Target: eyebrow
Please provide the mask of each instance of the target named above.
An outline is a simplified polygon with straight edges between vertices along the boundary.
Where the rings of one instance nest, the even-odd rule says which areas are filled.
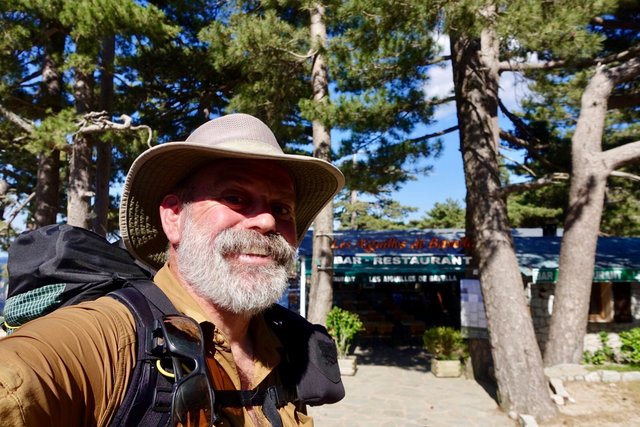
[[[236,185],[241,186],[252,185],[257,179],[239,175],[231,172],[224,174],[226,175],[213,181],[212,185],[207,187],[207,189],[214,188],[219,185]],[[289,182],[290,186],[278,185],[274,185],[272,193],[276,196],[276,198],[288,200],[291,199],[294,203],[297,199],[297,194],[294,183],[292,180]]]

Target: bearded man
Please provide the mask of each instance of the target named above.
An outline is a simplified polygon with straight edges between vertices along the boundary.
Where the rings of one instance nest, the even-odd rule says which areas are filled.
[[[215,392],[236,390],[256,392],[281,383],[282,344],[264,319],[263,312],[277,302],[287,287],[298,246],[315,216],[344,184],[344,178],[338,169],[327,162],[310,157],[284,154],[271,130],[257,118],[244,114],[232,114],[207,122],[192,133],[185,141],[162,144],[143,152],[134,162],[126,178],[120,205],[120,230],[125,246],[136,259],[157,271],[153,280],[180,313],[193,319],[202,327],[206,368]],[[45,318],[32,321],[1,346],[13,373],[26,379],[5,381],[0,367],[0,415],[21,425],[102,425],[109,425],[129,386],[131,371],[136,362],[136,323],[129,309],[115,299],[101,298],[94,301],[57,310]],[[270,414],[262,403],[247,400],[236,406],[220,407],[216,426],[312,426],[313,422],[300,405],[285,401]],[[37,372],[46,361],[56,367],[44,377]],[[63,324],[65,333],[54,337],[46,331],[59,329]],[[27,350],[24,343],[28,337],[35,346]],[[28,355],[25,360],[19,360],[18,354]]]

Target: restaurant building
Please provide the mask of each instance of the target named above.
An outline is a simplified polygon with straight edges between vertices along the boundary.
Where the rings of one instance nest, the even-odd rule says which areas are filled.
[[[365,327],[360,338],[386,340],[397,343],[411,341],[419,344],[423,332],[428,326],[445,325],[460,328],[473,337],[486,337],[486,321],[480,288],[473,260],[468,254],[471,243],[465,236],[464,230],[444,229],[439,230],[365,231],[335,231],[333,238],[334,305],[359,313]],[[640,238],[600,237],[598,244],[591,299],[589,331],[605,330],[614,332],[640,325]],[[513,237],[517,256],[537,335],[541,344],[545,343],[553,304],[554,285],[557,279],[561,237],[554,234],[546,237],[541,229],[513,229]],[[311,255],[312,233],[308,232],[300,247],[300,302],[301,312],[305,314],[312,262]]]

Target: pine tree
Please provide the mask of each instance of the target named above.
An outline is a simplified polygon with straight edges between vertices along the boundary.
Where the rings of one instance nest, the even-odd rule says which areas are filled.
[[[429,210],[424,217],[417,221],[412,221],[411,225],[416,228],[432,228],[436,229],[449,228],[465,228],[465,210],[458,201],[450,198],[447,198],[444,203],[436,202],[431,210]]]
[[[173,28],[164,24],[162,14],[152,6],[144,7],[133,1],[123,0],[117,2],[65,1],[45,2],[26,0],[2,6],[2,28],[19,36],[6,38],[9,49],[3,50],[5,60],[1,64],[3,75],[8,76],[14,69],[16,78],[0,90],[0,101],[2,116],[8,125],[21,134],[19,147],[39,157],[39,170],[34,213],[36,227],[55,221],[58,213],[58,175],[62,164],[58,165],[60,153],[68,157],[70,165],[66,195],[69,206],[67,218],[70,223],[88,227],[91,214],[90,199],[95,195],[97,199],[108,200],[108,169],[104,169],[99,195],[92,180],[93,172],[92,138],[106,138],[105,129],[130,130],[130,126],[113,125],[108,116],[101,116],[102,130],[86,125],[95,118],[98,105],[95,100],[104,85],[106,95],[108,83],[105,79],[100,85],[95,85],[94,76],[106,75],[99,66],[100,42],[103,35],[121,35],[120,41],[135,34],[149,37],[145,42],[170,35]],[[10,153],[7,164],[16,169],[16,155]],[[111,157],[108,148],[101,158],[103,162]],[[103,229],[105,211],[103,202],[100,224]],[[76,125],[81,119],[84,125],[80,130]],[[67,143],[72,135],[74,144]],[[29,39],[30,45],[22,41]]]
[[[637,92],[639,71],[637,65],[640,10],[636,2],[621,1],[609,14],[593,18],[582,37],[593,41],[575,55],[553,56],[548,51],[545,58],[555,64],[539,72],[528,72],[534,82],[535,95],[529,103],[518,135],[528,148],[529,163],[520,170],[532,173],[562,175],[570,180],[559,188],[544,188],[535,192],[557,196],[543,199],[543,203],[552,201],[551,206],[565,208],[563,214],[558,216],[559,222],[564,221],[564,230],[560,261],[560,272],[556,289],[550,332],[545,354],[545,364],[577,363],[581,360],[594,265],[597,237],[600,232],[611,232],[618,216],[628,219],[625,227],[632,232],[638,216],[622,207],[616,210],[613,206],[633,206],[638,200],[634,195],[638,178],[633,172],[637,167],[640,151],[637,141],[640,136],[637,120]],[[602,224],[603,203],[607,209]],[[620,204],[620,194],[625,194],[624,202]],[[616,227],[622,233],[626,232],[623,227]]]
[[[597,47],[597,39],[585,29],[589,20],[606,9],[607,3],[579,1],[556,3],[529,1],[496,2],[471,1],[445,4],[447,24],[451,35],[454,78],[461,144],[467,189],[467,235],[473,240],[473,257],[479,261],[479,273],[482,286],[501,405],[506,409],[530,413],[541,419],[552,417],[556,410],[548,397],[540,353],[530,350],[537,346],[523,291],[523,285],[514,251],[504,196],[510,191],[501,184],[499,137],[504,134],[498,127],[497,119],[499,107],[498,92],[500,73],[534,68],[547,69],[566,63],[551,59],[576,60],[589,56]],[[545,61],[527,64],[524,53],[537,51]]]

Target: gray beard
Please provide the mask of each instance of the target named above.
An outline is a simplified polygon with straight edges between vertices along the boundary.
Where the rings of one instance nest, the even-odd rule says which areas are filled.
[[[295,259],[296,251],[281,235],[263,235],[255,231],[235,229],[225,229],[212,238],[205,230],[200,230],[187,212],[181,240],[177,249],[177,267],[180,274],[187,283],[192,286],[196,293],[224,310],[237,314],[246,314],[253,315],[262,311],[279,300],[288,285],[288,273]],[[225,257],[225,255],[251,252],[257,248],[265,252],[275,260],[272,264],[263,266],[246,265]]]

